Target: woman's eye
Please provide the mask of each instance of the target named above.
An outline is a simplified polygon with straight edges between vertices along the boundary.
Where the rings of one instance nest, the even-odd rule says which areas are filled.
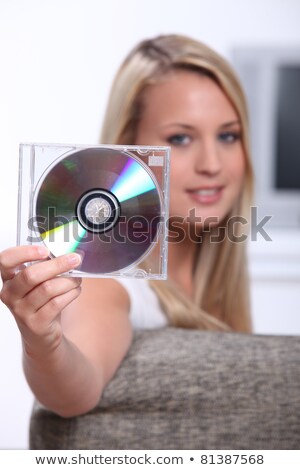
[[[241,134],[238,132],[224,132],[220,134],[219,133],[218,138],[219,140],[225,143],[233,143],[241,139]]]
[[[168,143],[169,143],[172,145],[186,145],[190,143],[191,139],[188,135],[184,134],[175,134],[167,138]]]

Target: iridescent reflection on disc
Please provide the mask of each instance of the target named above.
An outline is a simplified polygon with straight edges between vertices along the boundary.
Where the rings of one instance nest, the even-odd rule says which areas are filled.
[[[161,202],[156,182],[151,172],[141,161],[124,151],[111,148],[87,148],[69,154],[57,160],[44,174],[39,182],[34,201],[35,215],[37,222],[38,232],[44,243],[49,249],[53,257],[72,252],[80,253],[83,260],[79,270],[83,273],[100,274],[111,273],[141,262],[155,244],[161,218]],[[78,214],[77,208],[86,197],[87,202],[85,206],[87,225]]]

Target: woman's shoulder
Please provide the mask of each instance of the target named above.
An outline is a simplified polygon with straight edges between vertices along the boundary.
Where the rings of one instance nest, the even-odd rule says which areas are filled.
[[[156,293],[155,293],[146,279],[142,279],[119,277],[115,279],[116,283],[122,286],[127,293],[130,302],[129,313],[131,323],[134,329],[154,329],[163,327],[167,325],[167,319],[163,311]]]
[[[112,278],[84,278],[82,284],[82,290],[80,298],[77,302],[80,306],[79,310],[87,312],[89,317],[94,310],[94,315],[112,314],[116,313],[117,317],[126,314],[133,329],[153,329],[163,327],[167,325],[167,319],[164,313],[157,296],[146,279],[141,279],[122,277],[116,277]]]

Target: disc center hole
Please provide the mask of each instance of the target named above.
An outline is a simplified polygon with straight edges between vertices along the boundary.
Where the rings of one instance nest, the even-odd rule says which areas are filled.
[[[95,197],[86,204],[85,211],[86,218],[93,224],[99,224],[104,223],[110,218],[112,214],[112,210],[111,206],[107,200],[101,197]]]

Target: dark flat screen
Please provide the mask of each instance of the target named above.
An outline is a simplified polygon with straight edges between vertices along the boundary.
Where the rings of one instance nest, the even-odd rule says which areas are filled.
[[[276,159],[275,182],[276,188],[290,190],[300,190],[300,66],[281,66],[278,70],[278,96],[276,122],[276,144],[275,155]]]

